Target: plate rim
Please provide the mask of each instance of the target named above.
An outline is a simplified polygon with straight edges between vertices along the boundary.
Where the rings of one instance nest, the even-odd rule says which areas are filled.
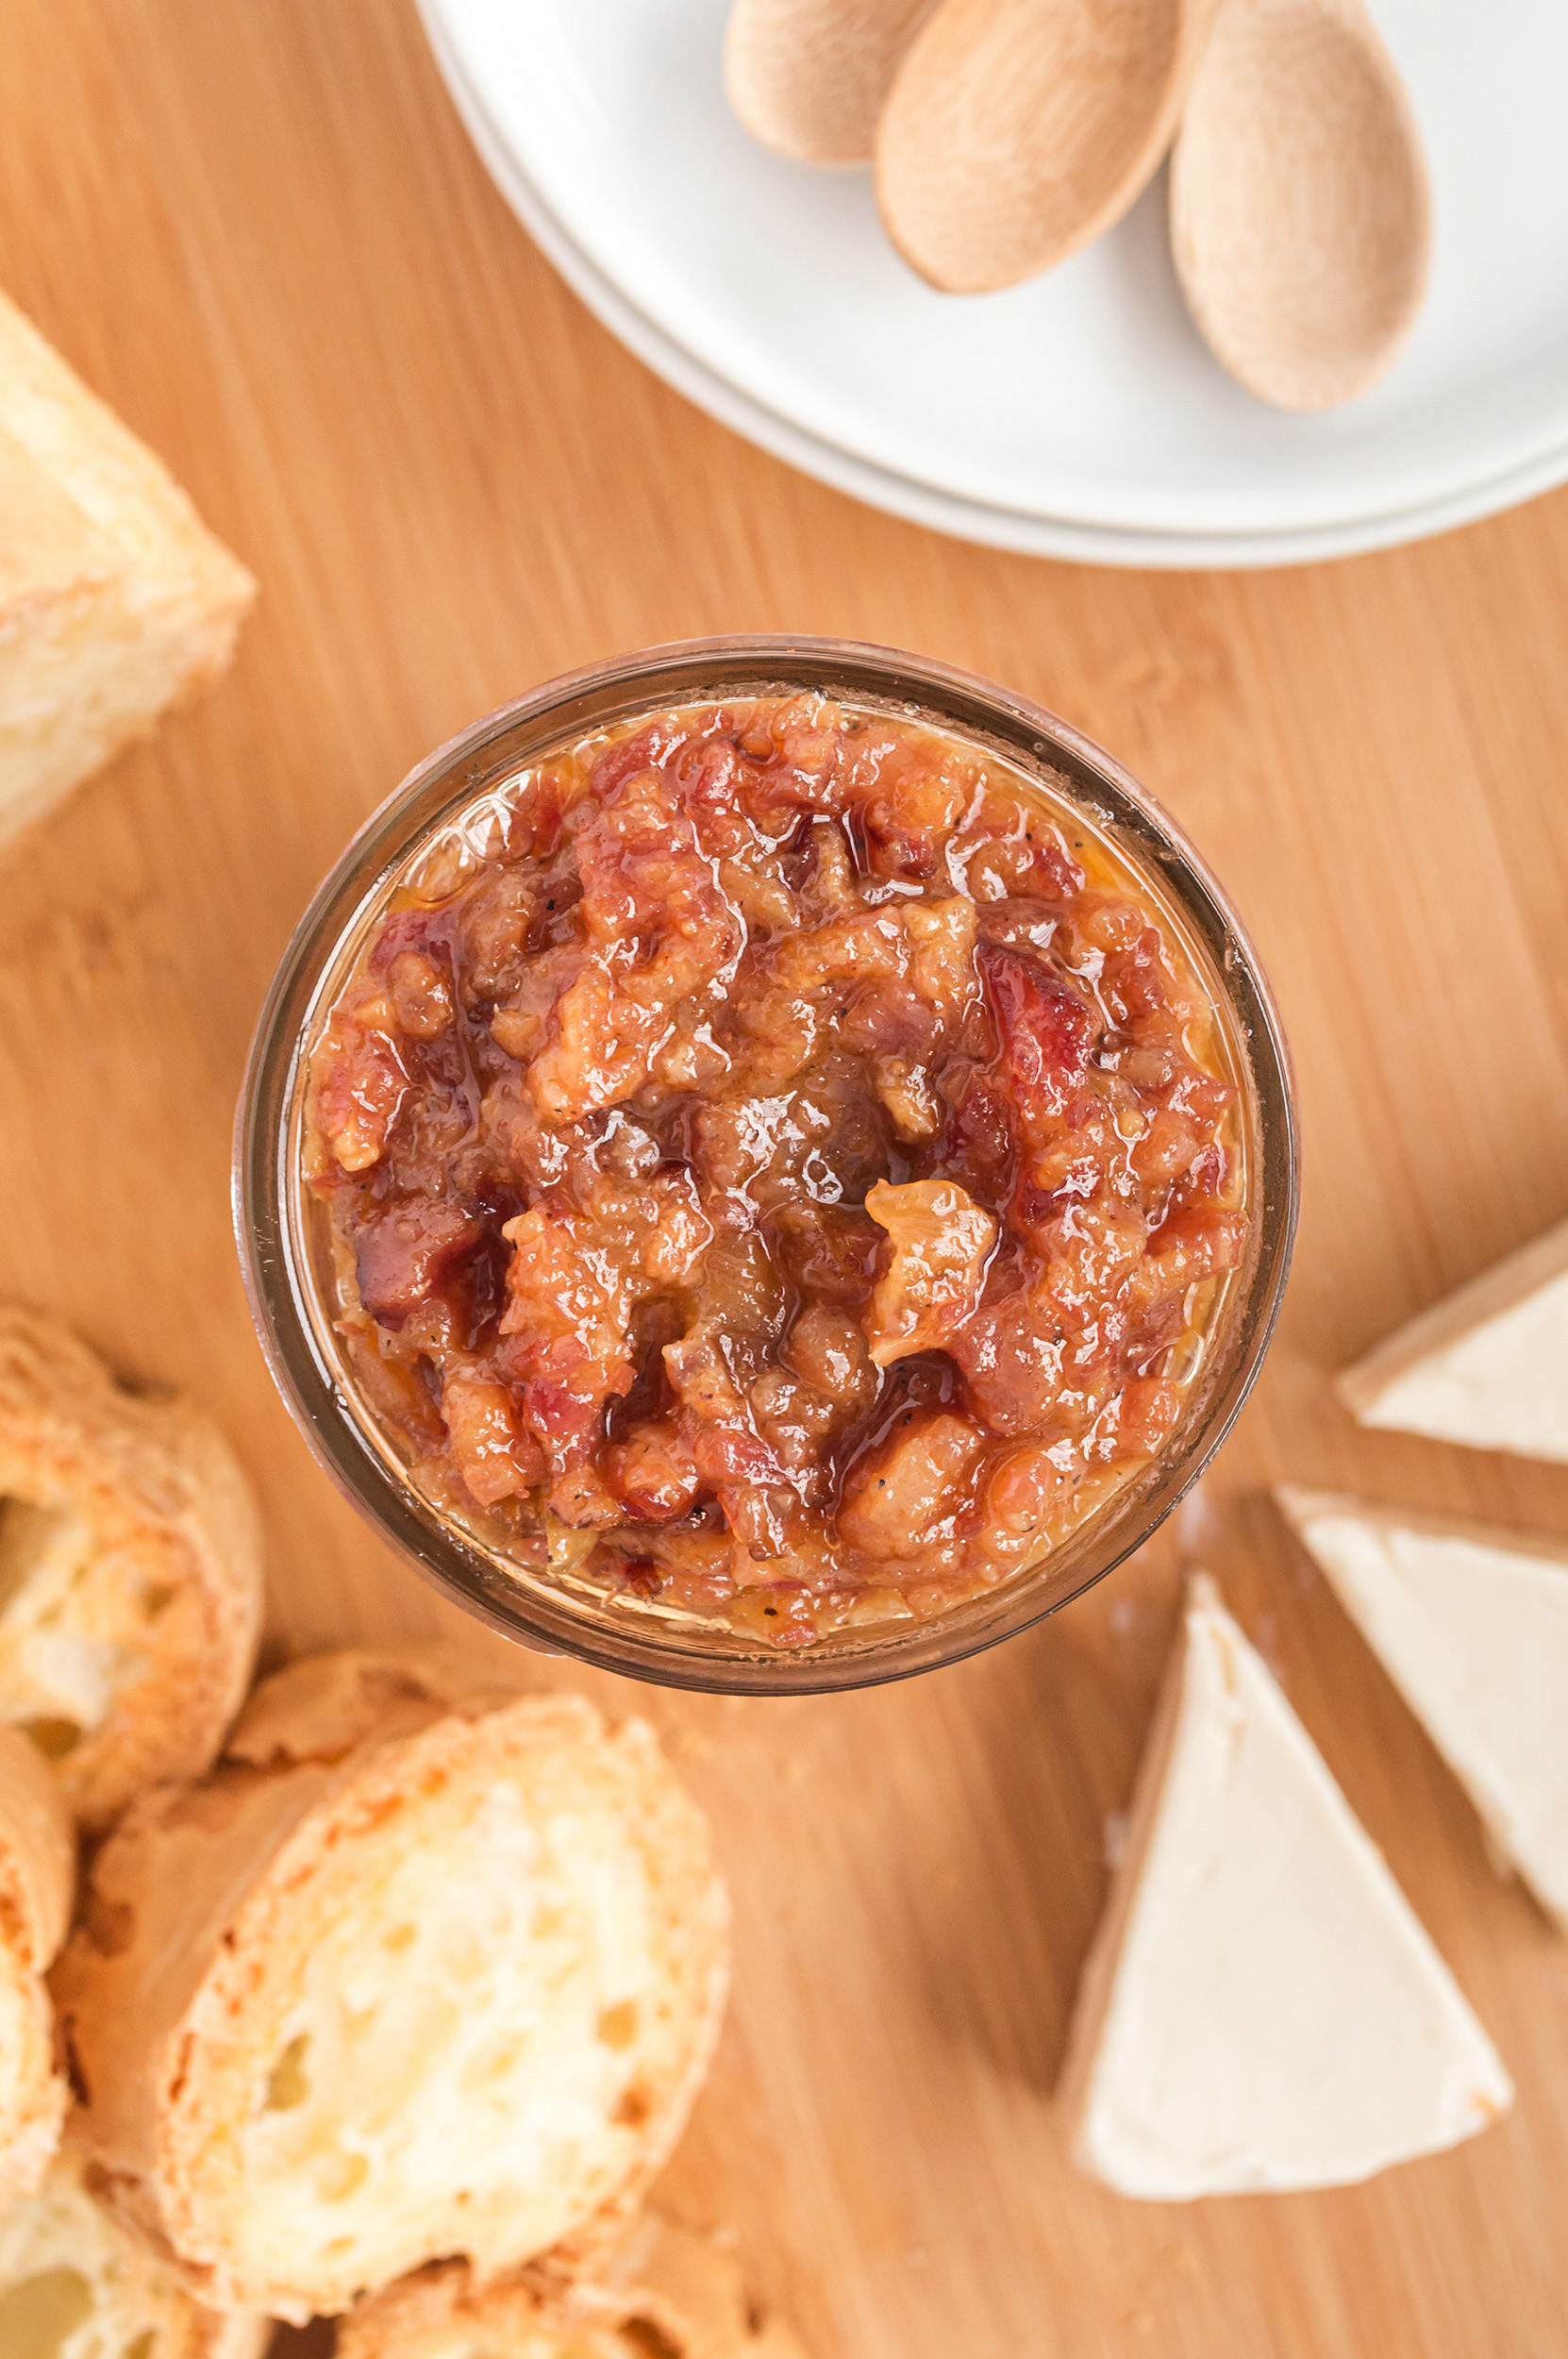
[[[415,0],[416,8],[451,100],[485,168],[509,207],[558,273],[601,324],[666,383],[741,437],[825,484],[878,510],[963,541],[1064,561],[1156,570],[1250,570],[1333,560],[1400,545],[1482,520],[1554,489],[1568,478],[1568,438],[1528,460],[1413,506],[1364,512],[1321,525],[1199,530],[1099,524],[993,505],[878,464],[774,409],[696,355],[626,292],[584,247],[559,217],[496,121],[450,34],[446,14],[454,0]]]

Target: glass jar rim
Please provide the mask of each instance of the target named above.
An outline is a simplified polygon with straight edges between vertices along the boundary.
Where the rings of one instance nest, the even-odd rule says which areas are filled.
[[[236,1237],[250,1308],[272,1376],[314,1454],[356,1507],[443,1594],[516,1642],[663,1685],[746,1695],[832,1692],[897,1680],[964,1659],[1059,1611],[1142,1547],[1214,1456],[1251,1391],[1272,1336],[1289,1267],[1299,1204],[1299,1149],[1289,1050],[1266,975],[1227,895],[1178,825],[1119,761],[1066,722],[1003,686],[933,660],[870,644],[792,634],[715,637],[650,647],[552,679],[477,720],[426,756],[362,825],[312,896],[281,958],[258,1020],[236,1118],[233,1204]],[[1254,1131],[1251,1264],[1203,1414],[1183,1415],[1171,1459],[1161,1458],[1036,1566],[926,1620],[893,1620],[789,1651],[741,1640],[724,1651],[688,1642],[651,1620],[591,1611],[565,1592],[521,1581],[398,1474],[357,1414],[346,1377],[323,1349],[293,1206],[293,1123],[306,1048],[344,952],[419,846],[463,807],[548,751],[648,711],[748,694],[807,691],[859,700],[979,740],[1016,768],[1049,767],[1138,869],[1152,872],[1196,938],[1246,1068]]]

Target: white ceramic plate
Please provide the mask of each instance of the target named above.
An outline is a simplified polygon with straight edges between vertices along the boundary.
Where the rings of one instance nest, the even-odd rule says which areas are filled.
[[[1295,562],[1412,538],[1501,508],[1568,477],[1568,150],[1558,125],[1568,73],[1568,11],[1555,0],[1491,0],[1484,52],[1456,0],[1382,0],[1378,17],[1411,85],[1432,164],[1438,225],[1432,293],[1410,345],[1386,384],[1348,410],[1317,418],[1285,417],[1242,393],[1209,359],[1185,317],[1170,268],[1158,188],[1111,236],[1044,280],[993,297],[942,298],[915,280],[880,236],[866,174],[826,175],[783,164],[747,140],[727,113],[718,74],[725,0],[422,0],[439,59],[483,155],[514,207],[581,294],[654,368],[738,429],[842,489],[963,536],[1092,561],[1175,565]]]

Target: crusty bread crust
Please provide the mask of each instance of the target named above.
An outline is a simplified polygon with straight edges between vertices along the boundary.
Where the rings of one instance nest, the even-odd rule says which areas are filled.
[[[53,2017],[42,1976],[64,1937],[74,1895],[76,1847],[72,1824],[45,1765],[26,1739],[0,1728],[0,2203],[35,2188],[58,2144],[69,2097],[65,2083],[55,2072]]]
[[[428,2266],[356,2306],[339,2328],[336,2359],[644,2359],[652,2347],[677,2359],[805,2359],[801,2347],[781,2319],[753,2314],[737,2257],[710,2238],[692,2234],[649,2213],[642,2216],[594,2279],[555,2293],[523,2271],[480,2286],[465,2262],[442,2262]]]
[[[69,1925],[75,1892],[76,1849],[74,1830],[52,1773],[33,1746],[17,1732],[0,1726],[0,1934],[34,1971],[42,1973],[58,1952]]]
[[[273,2334],[272,2321],[251,2314],[212,2312],[198,2305],[138,2243],[129,2237],[85,2188],[80,2159],[68,2147],[48,2168],[41,2186],[0,2215],[0,2305],[24,2351],[55,2351],[54,2341],[34,2341],[35,2322],[26,2316],[27,2287],[39,2288],[67,2270],[91,2304],[80,2323],[66,2333],[64,2359],[88,2351],[106,2359],[260,2359]],[[20,2312],[6,2307],[8,2295]],[[8,2342],[6,2359],[15,2359]]]
[[[261,1606],[260,1521],[249,1485],[221,1433],[183,1399],[139,1397],[120,1387],[98,1357],[58,1325],[13,1308],[0,1308],[0,1498],[8,1502],[3,1546],[11,1559],[0,1623],[0,1719],[25,1727],[55,1757],[54,1772],[79,1824],[102,1832],[144,1785],[199,1775],[211,1762],[244,1693],[254,1660]]]
[[[703,1823],[641,1721],[609,1730],[581,1698],[553,1695],[455,1699],[459,1675],[442,1661],[426,1675],[416,1657],[362,1653],[295,1666],[259,1688],[221,1766],[198,1785],[149,1794],[133,1806],[93,1863],[82,1922],[55,1972],[54,1986],[82,2099],[77,2127],[110,2200],[202,2300],[294,2318],[342,2310],[360,2293],[439,2255],[465,2254],[481,2279],[542,2256],[562,2276],[577,2268],[626,2217],[676,2139],[710,2060],[726,1983],[727,1910]],[[387,1924],[385,1894],[399,1872],[422,1878],[416,1914],[437,1927],[453,1906],[442,1886],[455,1837],[484,1847],[489,1818],[503,1804],[514,1849],[498,1852],[497,1883],[513,1876],[517,1847],[592,1843],[614,1856],[613,1906],[630,1908],[648,1991],[631,2025],[600,2030],[593,2068],[613,2077],[592,2132],[565,2124],[539,2166],[511,2158],[490,2179],[463,2153],[443,2161],[417,2208],[381,2202],[359,2240],[284,2232],[268,2211],[284,2198],[256,2142],[275,2133],[273,2090],[318,1956],[332,1955],[334,1974],[390,1973],[385,1954],[415,1937],[407,1923]],[[400,2119],[417,2118],[444,2056],[403,2053]],[[552,2053],[584,2035],[546,2003]],[[593,1969],[599,1932],[572,1934]],[[481,1987],[456,1994],[460,2013],[482,2006]],[[486,1958],[475,1971],[493,1979],[509,1960]],[[361,2146],[370,2132],[340,2123]]]
[[[257,583],[211,533],[165,467],[76,376],[14,305],[0,295],[0,844],[6,841],[125,744],[150,730],[164,708],[199,691],[225,670]]]

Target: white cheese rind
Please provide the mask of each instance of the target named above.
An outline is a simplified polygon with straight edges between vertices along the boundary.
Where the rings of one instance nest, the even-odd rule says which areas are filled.
[[[1511,2104],[1513,2089],[1494,2049],[1276,1682],[1205,1579],[1194,1581],[1139,1790],[1129,1848],[1084,1978],[1062,2083],[1079,2167],[1127,2195],[1159,2200],[1345,2184],[1475,2134]]]
[[[1284,1488],[1276,1494],[1283,1511],[1412,1710],[1467,1791],[1499,1847],[1559,1924],[1568,1931],[1568,1548],[1428,1518],[1376,1510],[1351,1498]]]
[[[1338,1390],[1361,1424],[1558,1463],[1568,1463],[1568,1223],[1564,1223],[1423,1314],[1339,1378]]]

